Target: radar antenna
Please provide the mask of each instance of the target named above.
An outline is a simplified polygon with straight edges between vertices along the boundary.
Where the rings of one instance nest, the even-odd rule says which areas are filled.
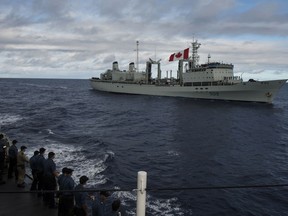
[[[209,65],[210,61],[211,56],[209,52],[208,57],[208,63]]]

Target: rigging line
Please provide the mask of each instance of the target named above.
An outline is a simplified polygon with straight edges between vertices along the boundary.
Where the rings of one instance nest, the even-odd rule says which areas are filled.
[[[233,189],[248,189],[267,188],[271,188],[288,187],[288,184],[270,184],[268,185],[249,185],[229,186],[214,186],[196,187],[176,188],[146,188],[146,191],[172,191],[195,190],[206,190]],[[139,190],[137,189],[88,189],[88,188],[84,190],[60,190],[62,191],[57,190],[53,190],[35,191],[0,191],[0,194],[9,193],[13,194],[14,193],[36,193],[41,192],[46,193],[73,192],[98,192],[102,191],[117,192],[133,192]]]
[[[15,191],[17,190],[9,191],[0,191],[0,194],[9,194],[24,193],[22,194],[29,193],[61,193],[66,192],[73,193],[84,192],[88,192],[88,193],[105,191],[112,192],[130,192],[137,191],[137,189],[91,189],[87,188],[83,190],[43,190],[23,191]]]
[[[213,186],[195,187],[177,188],[161,188],[155,189],[151,188],[147,188],[146,191],[160,191],[177,190],[200,190],[223,189],[245,189],[252,188],[250,189],[257,188],[270,188],[283,187],[287,187],[288,185],[288,184],[272,184],[268,185],[248,185],[230,186]]]

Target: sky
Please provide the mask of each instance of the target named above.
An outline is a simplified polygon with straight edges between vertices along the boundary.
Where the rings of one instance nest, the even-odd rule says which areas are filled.
[[[55,78],[88,79],[99,75],[112,67],[112,62],[117,60],[120,69],[127,70],[130,62],[136,62],[136,41],[139,41],[139,70],[145,70],[146,61],[150,58],[154,60],[161,60],[162,76],[166,76],[166,71],[171,71],[176,76],[177,62],[169,62],[168,59],[171,54],[188,48],[193,40],[197,40],[202,44],[198,52],[200,56],[200,63],[206,63],[208,54],[212,55],[209,61],[215,61],[234,64],[234,72],[236,76],[241,76],[245,80],[252,78],[259,80],[279,79],[288,78],[288,0],[138,0],[11,0],[0,0],[0,78]]]

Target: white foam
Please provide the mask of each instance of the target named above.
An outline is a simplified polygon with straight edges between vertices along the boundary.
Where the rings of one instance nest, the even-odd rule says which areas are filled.
[[[0,124],[1,126],[6,125],[8,125],[16,122],[23,119],[20,115],[6,114],[2,115],[0,117]]]
[[[34,151],[35,150],[41,147],[46,147],[46,153],[45,157],[46,159],[49,152],[55,152],[55,157],[54,162],[56,163],[57,169],[60,173],[63,167],[68,167],[74,170],[72,177],[77,184],[80,176],[84,175],[88,176],[89,180],[88,182],[88,186],[93,186],[103,184],[107,182],[107,178],[101,173],[106,170],[107,166],[106,167],[105,162],[106,154],[103,159],[99,158],[88,159],[83,152],[83,147],[64,144],[53,141],[47,139],[44,146],[33,146],[33,151],[32,149],[29,156],[31,157]]]
[[[179,156],[179,152],[171,150],[166,153],[170,156]]]
[[[49,152],[52,151],[55,153],[55,158],[54,160],[57,166],[58,171],[62,172],[61,171],[63,167],[68,167],[74,170],[72,177],[77,184],[79,183],[79,177],[83,175],[88,176],[89,180],[87,183],[87,187],[97,188],[97,186],[105,184],[108,180],[108,178],[102,174],[107,168],[106,162],[114,158],[114,152],[110,151],[106,151],[103,156],[88,159],[85,154],[84,147],[65,144],[54,141],[47,139],[44,146],[33,146],[37,148],[44,147],[46,148],[46,157]],[[163,199],[156,198],[151,196],[148,191],[147,196],[147,207],[146,211],[151,213],[153,215],[188,215],[180,207],[179,202],[177,198]],[[134,215],[137,209],[128,205],[137,201],[137,191],[118,191],[113,193],[113,197],[119,198],[124,206],[129,206],[129,210],[127,213],[129,215]],[[173,156],[178,154],[173,151],[167,153]],[[122,188],[116,187],[114,189],[120,189]]]
[[[113,160],[113,159],[115,156],[114,152],[108,150],[108,151],[105,152],[104,156],[103,161],[106,162]]]
[[[180,208],[180,205],[178,199],[179,198],[173,197],[169,199],[162,199],[156,198],[150,195],[149,196],[149,192],[147,192],[146,212],[148,212],[152,213],[151,215],[166,215],[170,216],[175,215],[191,215],[191,211],[189,214]],[[137,200],[137,192],[135,191],[130,191],[132,192],[126,191],[118,191],[113,194],[113,196],[119,198],[124,206],[128,206],[128,202],[131,203],[131,202],[135,203]],[[135,215],[136,209],[137,208],[129,208],[128,216],[129,215]],[[116,188],[114,189],[118,189],[120,188]]]
[[[69,89],[65,86],[53,86],[41,84],[27,83],[25,85],[38,88],[45,89],[49,89],[47,90],[52,89],[66,89],[64,90]]]
[[[178,198],[174,197],[175,198],[165,199],[155,199],[148,195],[147,198],[147,207],[148,209],[152,209],[153,213],[153,215],[159,215],[172,216],[176,214],[177,215],[187,215],[185,212],[184,213],[180,207],[180,204],[176,203],[178,202]]]
[[[50,134],[56,134],[50,129],[46,129],[49,135]]]

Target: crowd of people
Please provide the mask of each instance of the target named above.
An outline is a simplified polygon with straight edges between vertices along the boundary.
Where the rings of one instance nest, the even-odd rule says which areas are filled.
[[[84,175],[79,178],[79,182],[77,185],[72,177],[73,173],[73,169],[66,167],[63,168],[61,174],[57,171],[55,161],[54,163],[55,153],[53,152],[49,152],[46,159],[46,149],[43,147],[35,151],[32,157],[28,158],[26,154],[27,147],[23,145],[18,151],[17,140],[13,140],[11,143],[3,134],[0,134],[0,184],[5,184],[4,175],[5,168],[8,168],[8,179],[16,178],[17,187],[24,188],[27,186],[25,182],[26,170],[27,165],[30,165],[32,176],[32,183],[30,189],[33,193],[37,193],[37,196],[42,199],[47,207],[53,209],[58,209],[58,216],[86,216],[90,215],[95,216],[122,216],[126,214],[122,207],[120,199],[112,199],[108,191],[100,191],[98,194],[92,191],[85,187],[85,186],[89,179],[88,177]]]

